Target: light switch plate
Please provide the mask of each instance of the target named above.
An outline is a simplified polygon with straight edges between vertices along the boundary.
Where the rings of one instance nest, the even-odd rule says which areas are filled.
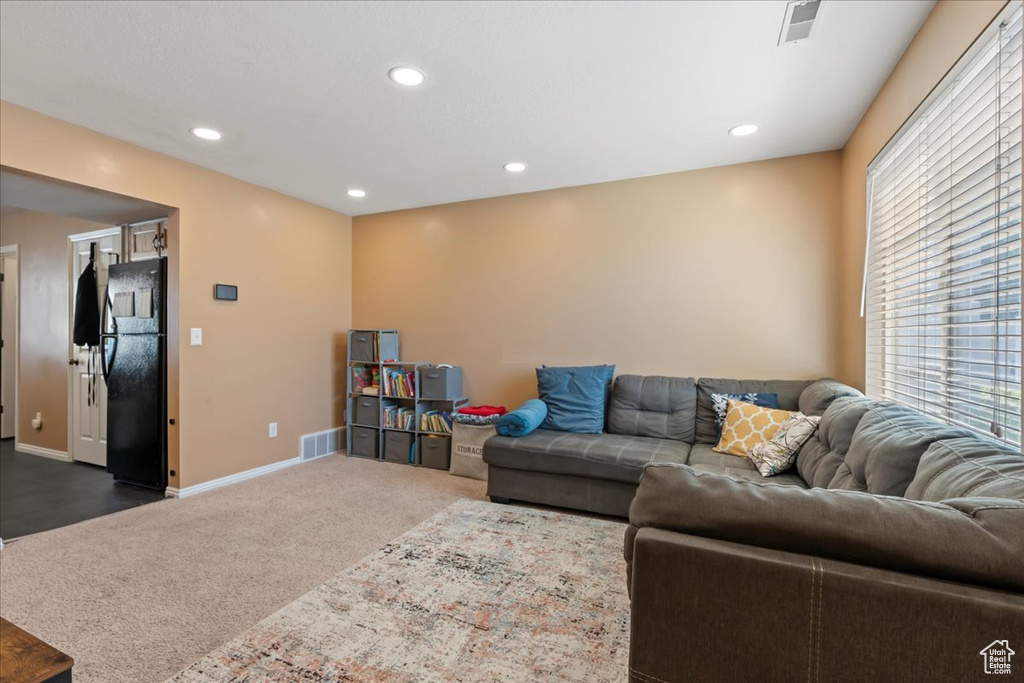
[[[192,346],[201,346],[203,342],[202,328],[190,328],[190,338]]]
[[[277,430],[278,426],[276,422],[271,422],[273,423],[269,423],[269,438],[276,438],[278,434],[277,435]]]

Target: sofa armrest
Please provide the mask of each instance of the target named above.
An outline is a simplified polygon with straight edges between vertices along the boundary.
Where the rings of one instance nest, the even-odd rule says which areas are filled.
[[[794,554],[643,527],[635,536],[631,604],[630,681],[634,683],[717,682],[771,680],[846,681],[887,680],[964,681],[984,678],[980,650],[1001,634],[1018,633],[1024,617],[1024,596]]]
[[[630,509],[630,523],[638,528],[651,527],[745,544],[1014,591],[1024,591],[1024,503],[1010,500],[973,498],[930,503],[853,491],[796,488],[702,472],[686,466],[647,465]]]

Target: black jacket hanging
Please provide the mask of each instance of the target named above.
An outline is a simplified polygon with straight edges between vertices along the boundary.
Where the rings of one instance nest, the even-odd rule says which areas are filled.
[[[78,280],[74,314],[73,337],[73,343],[80,346],[98,347],[100,340],[100,317],[97,280],[92,256],[88,264],[81,274]]]

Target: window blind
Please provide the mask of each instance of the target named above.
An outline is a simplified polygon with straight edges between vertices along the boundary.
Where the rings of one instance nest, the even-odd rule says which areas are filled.
[[[979,432],[1016,446],[1021,444],[1021,180],[1022,2],[1014,0],[873,161],[868,172],[868,240],[865,271],[864,307],[866,318],[866,389],[870,397],[906,404],[946,422]]]

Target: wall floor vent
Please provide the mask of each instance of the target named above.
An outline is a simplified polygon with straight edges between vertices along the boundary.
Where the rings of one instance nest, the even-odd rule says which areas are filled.
[[[338,452],[343,441],[341,432],[343,428],[338,428],[300,436],[300,455],[302,462]]]

